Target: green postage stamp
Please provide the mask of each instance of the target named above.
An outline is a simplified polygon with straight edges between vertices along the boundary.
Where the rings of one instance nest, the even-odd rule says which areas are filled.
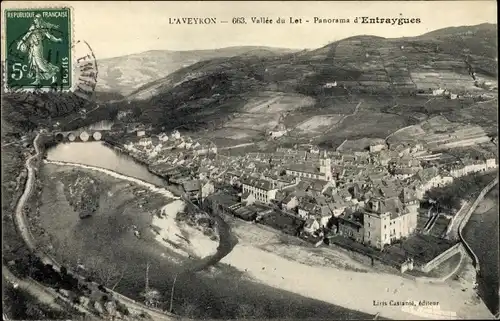
[[[65,91],[71,89],[72,83],[72,33],[71,12],[70,8],[36,8],[32,9],[6,9],[4,14],[5,46],[5,65],[4,83],[7,91],[22,90]]]

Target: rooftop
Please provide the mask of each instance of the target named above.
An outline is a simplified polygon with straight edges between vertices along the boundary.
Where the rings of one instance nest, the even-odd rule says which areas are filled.
[[[274,182],[267,180],[255,178],[249,178],[242,179],[242,183],[246,185],[254,187],[259,189],[268,191],[271,190],[276,189]]]
[[[339,217],[339,222],[350,225],[356,227],[363,227],[364,222],[364,218],[363,213],[358,212],[354,212],[354,213],[347,214]]]
[[[417,173],[418,178],[422,181],[425,182],[431,179],[439,174],[438,169],[435,167],[428,167],[430,168],[425,168],[421,170]]]
[[[365,211],[376,215],[380,215],[386,213],[390,213],[392,219],[404,213],[404,209],[401,203],[397,197],[387,198],[382,198],[372,197],[367,203],[365,207]]]
[[[328,183],[329,185],[329,182],[321,180],[315,179],[309,179],[305,178],[304,181],[306,185],[307,183],[310,190],[321,192]]]
[[[186,192],[192,192],[197,191],[199,190],[201,186],[201,182],[198,180],[190,180],[188,181],[184,181],[182,184],[183,187]]]
[[[206,198],[211,201],[212,201],[227,207],[234,205],[239,203],[239,200],[237,196],[228,194],[226,193],[220,192],[211,195]]]
[[[286,167],[287,170],[295,171],[300,172],[316,174],[320,174],[319,167],[316,166],[312,164],[302,163],[304,164],[288,164]]]

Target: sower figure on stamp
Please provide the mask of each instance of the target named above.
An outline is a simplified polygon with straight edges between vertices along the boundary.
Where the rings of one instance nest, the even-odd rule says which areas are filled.
[[[52,79],[53,84],[56,80],[56,76],[59,71],[59,67],[52,64],[43,57],[43,40],[47,38],[52,41],[57,42],[62,42],[62,39],[54,36],[49,32],[51,28],[58,28],[58,26],[47,22],[43,21],[40,14],[36,14],[34,18],[33,22],[28,31],[18,43],[16,48],[23,53],[28,53],[29,65],[29,72],[28,77],[35,79],[32,85],[39,85],[41,80],[47,80]]]

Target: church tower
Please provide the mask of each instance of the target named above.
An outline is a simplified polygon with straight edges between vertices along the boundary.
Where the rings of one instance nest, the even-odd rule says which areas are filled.
[[[326,181],[331,181],[333,177],[332,176],[331,163],[331,159],[326,157],[326,151],[323,156],[320,159],[320,173],[324,175]]]

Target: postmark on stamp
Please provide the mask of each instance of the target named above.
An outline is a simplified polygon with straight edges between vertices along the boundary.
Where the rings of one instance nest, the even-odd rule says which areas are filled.
[[[5,64],[5,76],[4,83],[6,91],[30,90],[45,91],[69,91],[72,86],[72,25],[70,8],[34,8],[32,9],[6,9],[4,15],[4,22],[6,47]]]

